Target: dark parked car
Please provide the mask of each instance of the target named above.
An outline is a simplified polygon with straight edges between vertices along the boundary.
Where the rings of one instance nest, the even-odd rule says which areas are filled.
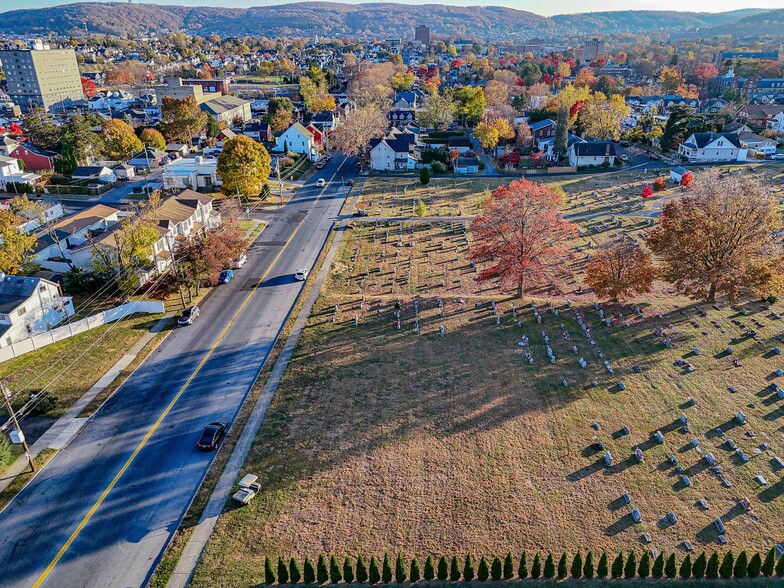
[[[214,422],[205,427],[199,440],[197,443],[197,448],[206,451],[211,451],[216,449],[226,434],[226,423],[220,422]]]
[[[178,320],[178,324],[183,326],[188,325],[192,325],[195,319],[199,317],[200,313],[198,306],[191,306],[184,309],[184,310]]]

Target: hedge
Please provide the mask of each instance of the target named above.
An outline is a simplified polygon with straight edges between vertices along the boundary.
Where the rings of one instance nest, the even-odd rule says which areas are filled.
[[[532,560],[525,551],[516,557],[509,553],[504,556],[481,556],[476,564],[472,555],[454,555],[451,559],[441,555],[437,561],[431,553],[426,557],[423,574],[416,556],[408,562],[399,552],[394,560],[385,552],[382,565],[374,554],[368,560],[361,554],[355,559],[345,556],[340,566],[340,556],[319,554],[316,565],[306,556],[302,571],[297,560],[293,555],[288,561],[278,556],[277,563],[269,557],[263,558],[265,584],[361,583],[378,584],[378,582],[408,584],[437,579],[469,582],[475,580],[500,582],[506,580],[552,578],[563,580],[569,575],[573,579],[612,578],[622,582],[627,579],[652,577],[656,579],[667,578],[677,583],[679,579],[721,578],[735,582],[737,578],[770,577],[784,578],[784,556],[776,560],[775,549],[771,548],[766,554],[741,552],[737,557],[730,550],[722,555],[714,551],[709,558],[704,551],[694,558],[688,553],[679,561],[675,553],[659,553],[655,559],[650,552],[609,555],[603,551],[595,565],[593,552],[589,551],[584,555],[579,551],[571,557],[568,553],[534,553]]]

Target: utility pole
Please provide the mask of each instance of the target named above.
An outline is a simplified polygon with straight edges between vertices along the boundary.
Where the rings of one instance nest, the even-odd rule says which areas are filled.
[[[174,248],[171,243],[169,234],[167,236],[166,240],[169,247],[175,274],[175,278],[177,283],[183,309],[185,309],[186,305],[184,297],[180,280],[180,276],[179,267],[177,262],[175,253]],[[189,302],[191,299],[190,286],[188,289],[189,297]]]
[[[276,160],[276,169],[277,179],[279,186],[279,191],[280,199],[279,206],[283,206],[283,190],[281,178],[280,173],[280,159],[279,156]]]
[[[4,382],[0,382],[0,387],[7,410],[11,419],[20,438],[32,472],[36,472],[36,469],[33,458],[14,411],[11,402],[11,394]]]

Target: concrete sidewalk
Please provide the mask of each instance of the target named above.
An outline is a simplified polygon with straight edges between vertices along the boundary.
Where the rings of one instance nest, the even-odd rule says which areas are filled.
[[[298,315],[292,330],[281,352],[234,449],[208,502],[202,515],[182,553],[166,588],[183,588],[188,585],[227,500],[261,426],[267,410],[290,361],[314,305],[326,280],[344,234],[343,221],[339,220],[334,225],[338,231],[328,251],[315,283]],[[348,211],[350,216],[361,191],[361,185],[353,198]]]
[[[29,447],[34,460],[47,448],[59,450],[67,446],[89,419],[78,417],[81,413],[104,389],[108,387],[123,370],[128,367],[154,337],[163,330],[173,315],[167,313],[146,333],[81,397],[34,443]],[[4,471],[0,475],[0,492],[6,489],[16,477],[29,467],[26,455],[22,455]]]

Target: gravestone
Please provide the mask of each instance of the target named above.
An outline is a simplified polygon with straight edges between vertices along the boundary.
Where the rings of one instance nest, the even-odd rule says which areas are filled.
[[[664,443],[664,436],[660,430],[658,430],[654,433],[654,437],[657,441],[657,442],[661,444]]]
[[[642,463],[644,461],[644,457],[643,452],[639,448],[635,448],[634,453],[636,459],[637,459],[638,463]]]
[[[735,416],[735,420],[741,425],[746,424],[747,420],[745,415],[743,412],[739,410]]]
[[[641,517],[640,512],[637,508],[633,508],[631,512],[631,514],[632,518],[635,523],[640,523],[641,521]]]
[[[610,452],[611,451],[607,450],[604,455],[604,462],[607,467],[611,467],[613,463],[612,457]]]
[[[676,524],[677,522],[677,518],[674,512],[670,511],[666,516],[666,520],[671,524]]]

